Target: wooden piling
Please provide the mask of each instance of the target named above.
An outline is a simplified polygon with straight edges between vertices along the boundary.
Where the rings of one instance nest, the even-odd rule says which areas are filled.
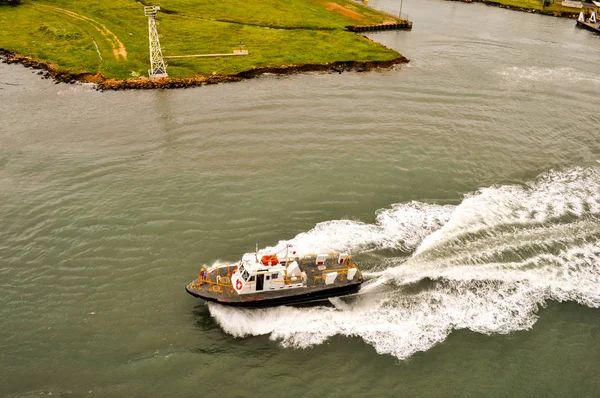
[[[353,32],[377,31],[388,30],[412,30],[412,21],[401,21],[403,22],[392,24],[386,24],[366,25],[346,26],[346,29]]]

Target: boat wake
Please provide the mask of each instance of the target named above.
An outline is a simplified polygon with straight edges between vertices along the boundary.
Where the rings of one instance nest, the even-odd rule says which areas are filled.
[[[531,328],[536,321],[538,311],[548,300],[572,301],[594,308],[600,307],[600,168],[577,168],[564,171],[552,171],[523,186],[511,185],[489,187],[468,195],[458,206],[444,206],[414,202],[396,205],[379,211],[374,224],[343,220],[325,222],[289,241],[300,250],[314,248],[351,251],[369,279],[357,297],[330,299],[334,306],[280,307],[256,310],[239,309],[210,304],[210,313],[224,330],[234,336],[268,335],[285,347],[304,348],[323,343],[333,335],[359,336],[379,353],[394,355],[401,360],[428,349],[445,339],[455,329],[468,329],[483,334],[506,333]]]
[[[575,83],[600,85],[600,78],[597,74],[581,72],[569,67],[556,68],[532,67],[518,67],[514,66],[497,71],[497,73],[513,84],[520,84],[524,82],[569,82],[569,84],[577,84]]]

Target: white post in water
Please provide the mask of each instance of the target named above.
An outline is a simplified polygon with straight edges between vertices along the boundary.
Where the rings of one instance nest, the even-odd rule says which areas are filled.
[[[157,12],[161,8],[158,6],[146,6],[144,9],[145,14],[148,18],[150,51],[150,69],[148,72],[151,79],[168,77],[165,64],[163,58],[159,40],[159,36],[156,27],[155,17]]]

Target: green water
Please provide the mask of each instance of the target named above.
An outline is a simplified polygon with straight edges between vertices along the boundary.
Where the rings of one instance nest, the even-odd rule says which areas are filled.
[[[360,396],[592,397],[600,395],[600,136],[598,110],[600,37],[574,27],[575,22],[470,4],[426,0],[405,2],[403,10],[414,22],[413,32],[383,32],[370,37],[402,52],[412,63],[388,72],[267,76],[247,82],[174,91],[98,92],[84,86],[53,84],[19,66],[0,65],[0,396]],[[309,307],[242,310],[207,304],[186,294],[184,288],[203,264],[237,260],[258,246],[280,248],[289,242],[299,251],[348,250],[369,278],[360,297]]]

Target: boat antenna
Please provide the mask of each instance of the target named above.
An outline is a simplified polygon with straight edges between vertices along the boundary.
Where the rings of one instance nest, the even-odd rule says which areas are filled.
[[[256,242],[255,249],[255,257],[257,263],[258,261],[258,255],[257,257],[258,249],[258,242]]]

